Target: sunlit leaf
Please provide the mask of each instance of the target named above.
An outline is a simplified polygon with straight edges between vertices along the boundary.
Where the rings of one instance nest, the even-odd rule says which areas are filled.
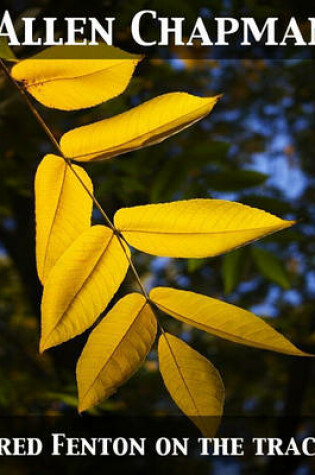
[[[201,431],[205,437],[214,437],[222,414],[224,401],[224,388],[223,383],[219,374],[215,367],[209,361],[194,350],[181,340],[167,333],[160,336],[158,347],[159,366],[165,385],[174,401],[178,406],[194,423]]]
[[[256,247],[251,250],[252,255],[255,263],[262,274],[269,280],[276,283],[284,289],[290,289],[290,281],[287,273],[283,264],[280,259],[276,256],[268,251]]]
[[[128,261],[125,253],[130,252],[127,248],[123,250],[117,238],[110,229],[99,225],[91,228],[82,234],[63,255],[52,270],[45,284],[42,305],[42,330],[40,348],[41,352],[50,347],[55,346],[72,338],[81,333],[91,326],[106,307],[119,287],[125,276],[128,268]]]
[[[142,295],[134,293],[126,296],[115,305],[91,334],[78,362],[77,371],[77,377],[79,396],[79,411],[83,411],[97,404],[108,397],[136,371],[141,366],[155,339],[157,327],[156,319],[150,307]]]
[[[110,158],[130,151],[161,142],[168,137],[177,133],[201,119],[210,112],[218,100],[219,96],[207,98],[203,98],[184,93],[177,92],[159,96],[119,115],[72,130],[63,135],[60,143],[64,154],[69,158],[79,161],[86,161]]]
[[[44,283],[53,267],[64,252],[82,232],[89,228],[91,223],[92,205],[92,200],[76,177],[62,158],[54,155],[46,155],[38,167],[35,182],[36,228],[36,245],[37,267],[40,280]],[[89,190],[93,194],[93,185],[87,174],[81,167],[73,166],[76,172]]]
[[[196,293],[164,287],[157,287],[150,292],[150,298],[161,310],[177,319],[216,336],[238,343],[250,346],[292,355],[303,356],[308,355],[297,348],[288,340],[260,318],[249,312],[233,305]]]
[[[202,199],[196,199],[169,203],[149,205],[120,209],[115,216],[115,224],[125,238],[133,247],[153,255],[171,257],[205,257],[214,256],[241,246],[262,237],[290,226],[295,222],[291,221],[285,221],[264,211],[248,207],[237,203],[220,200]]]
[[[141,58],[137,55],[132,55],[114,47],[101,44],[97,46],[57,46],[49,48],[29,59],[22,61],[12,69],[12,76],[18,81],[22,82],[30,94],[47,107],[65,110],[72,110],[85,108],[97,105],[118,95],[125,90],[131,78],[137,64]]]

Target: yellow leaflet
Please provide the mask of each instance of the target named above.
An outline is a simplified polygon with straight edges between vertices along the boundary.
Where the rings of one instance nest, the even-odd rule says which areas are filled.
[[[210,199],[195,199],[162,204],[147,205],[121,209],[115,214],[115,225],[122,233],[125,238],[133,247],[150,254],[161,256],[189,258],[198,258],[214,256],[246,244],[264,236],[292,225],[294,221],[285,221],[261,210],[233,202]]]
[[[44,283],[53,267],[64,252],[82,232],[91,227],[92,201],[81,184],[71,171],[62,158],[54,155],[46,155],[40,164],[37,171],[35,181],[36,243],[37,268],[40,281]],[[81,167],[73,166],[76,172],[92,194],[93,192],[93,185],[87,174]]]
[[[123,250],[117,238],[109,228],[99,225],[92,227],[81,235],[63,255],[52,270],[45,284],[42,303],[42,330],[40,346],[41,352],[50,347],[55,346],[72,338],[81,333],[91,326],[106,307],[118,289],[126,274],[128,267],[128,262],[125,252],[129,253],[127,246]]]
[[[75,129],[63,135],[60,144],[64,154],[69,158],[79,161],[86,161],[110,158],[127,152],[158,143],[198,121],[210,112],[216,103],[219,97],[202,98],[184,93],[177,92],[159,96],[117,116]]]
[[[141,57],[130,54],[114,47],[103,44],[96,46],[59,46],[48,48],[32,58],[22,61],[12,68],[12,76],[18,81],[22,82],[30,94],[47,107],[68,110],[80,109],[94,106],[110,99],[122,93],[126,88],[131,78],[135,68]]]
[[[157,325],[155,317],[150,307],[142,295],[134,293],[126,296],[115,305],[91,334],[78,362],[77,369],[77,379],[79,395],[79,411],[81,412],[97,404],[115,392],[117,387],[121,385],[135,373],[143,362],[156,337]]]
[[[150,298],[160,309],[179,320],[212,334],[222,338],[246,345],[292,355],[303,356],[307,356],[307,354],[297,348],[288,340],[261,319],[250,312],[237,307],[203,295],[187,291],[183,291],[164,287],[153,289],[150,294]]]
[[[213,437],[218,427],[223,410],[224,398],[224,387],[219,373],[213,365],[209,361],[178,338],[167,333],[160,336],[158,347],[159,366],[165,385],[174,401],[178,406],[193,422],[201,431],[205,437]]]

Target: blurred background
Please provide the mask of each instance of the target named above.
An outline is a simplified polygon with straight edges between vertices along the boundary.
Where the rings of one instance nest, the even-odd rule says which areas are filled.
[[[223,97],[209,116],[189,129],[159,145],[86,167],[95,184],[96,196],[111,217],[120,207],[193,198],[216,198],[233,200],[266,210],[283,218],[299,220],[295,227],[218,258],[195,260],[157,258],[134,252],[135,263],[147,287],[166,285],[202,293],[248,309],[259,315],[305,351],[314,353],[315,265],[315,63],[297,58],[285,61],[265,60],[233,60],[203,61],[199,53],[188,58],[177,50],[173,60],[145,59],[139,66],[126,92],[119,97],[93,109],[70,113],[48,110],[36,104],[57,137],[73,127],[114,115],[155,96],[169,91],[184,91],[202,96],[224,93]],[[36,275],[34,252],[33,178],[42,156],[53,150],[23,102],[1,73],[0,78],[0,409],[1,415],[60,414],[76,414],[75,365],[88,334],[39,356],[38,352],[41,288]],[[225,414],[233,416],[287,416],[287,426],[277,428],[279,435],[287,430],[300,431],[299,416],[314,416],[314,387],[311,361],[254,349],[221,340],[162,316],[165,327],[182,338],[212,361],[221,372],[226,388]],[[172,414],[177,412],[159,377],[155,346],[143,368],[111,398],[92,411],[95,416],[106,413],[133,414]],[[16,18],[31,6],[36,15],[55,2],[19,1],[6,3]],[[272,15],[263,2],[241,2],[246,13]],[[130,15],[130,7],[125,3],[108,1],[104,6],[105,15],[119,7],[121,17]],[[177,4],[183,16],[194,16],[205,2],[194,2],[193,9],[188,1]],[[240,12],[240,2],[213,2],[222,14]],[[114,301],[129,291],[138,289],[130,272]],[[309,474],[312,469],[297,460],[285,473]],[[227,472],[213,465],[211,473],[240,473],[237,467]],[[139,0],[132,5],[135,10],[146,8],[147,2]],[[286,10],[293,16],[295,7],[286,1]],[[95,211],[94,222],[102,222]],[[166,7],[160,1],[159,11]],[[17,54],[26,54],[22,48]]]

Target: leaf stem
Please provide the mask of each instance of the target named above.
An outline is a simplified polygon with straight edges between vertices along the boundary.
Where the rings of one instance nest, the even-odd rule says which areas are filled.
[[[90,191],[74,168],[70,159],[65,156],[59,144],[54,135],[30,99],[24,87],[17,82],[11,75],[4,61],[0,57],[0,65],[7,79],[13,84],[39,124],[54,147],[58,152],[72,172],[88,194],[107,224],[113,231],[117,237],[124,252],[140,289],[146,300],[150,303],[150,300],[143,284],[131,258],[126,251],[123,241],[128,245],[126,241],[116,228],[115,226],[108,216],[95,196]]]

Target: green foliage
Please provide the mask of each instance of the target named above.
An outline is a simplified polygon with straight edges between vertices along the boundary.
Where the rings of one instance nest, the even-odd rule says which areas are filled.
[[[264,183],[268,176],[262,173],[248,170],[231,170],[229,171],[214,173],[209,177],[207,179],[207,183],[211,189],[218,191],[237,191],[242,190],[245,188],[249,188],[258,186]]]
[[[290,282],[289,277],[283,264],[281,260],[276,256],[270,252],[260,248],[256,247],[251,250],[253,259],[258,268],[264,277],[277,284],[286,290],[290,288]]]
[[[243,249],[239,249],[227,254],[223,257],[222,268],[222,276],[225,294],[229,294],[235,290],[241,280],[242,275],[244,267],[244,264],[246,264],[246,253]]]

